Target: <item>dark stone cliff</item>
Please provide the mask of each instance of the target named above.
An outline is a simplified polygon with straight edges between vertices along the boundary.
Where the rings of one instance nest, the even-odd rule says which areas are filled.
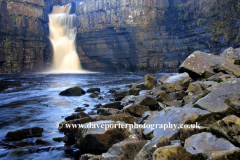
[[[170,72],[175,72],[182,61],[195,50],[199,50],[207,52],[218,53],[230,46],[235,47],[239,47],[239,28],[240,20],[235,18],[228,21],[214,18],[208,19],[194,19],[191,14],[187,14],[182,7],[188,0],[83,0],[83,2],[74,5],[74,9],[77,16],[77,24],[78,30],[76,43],[77,45],[77,51],[81,60],[82,67],[89,70],[98,71],[147,71]],[[5,73],[30,72],[34,72],[43,70],[51,65],[52,57],[51,45],[48,38],[48,15],[53,5],[62,5],[70,2],[70,0],[0,0],[1,5],[0,26],[0,72]]]

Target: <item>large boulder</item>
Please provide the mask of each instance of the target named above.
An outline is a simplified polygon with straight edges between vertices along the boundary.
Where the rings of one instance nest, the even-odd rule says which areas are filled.
[[[200,84],[194,83],[196,84],[190,84],[188,87],[188,88],[186,92],[191,93],[191,95],[196,95],[204,93],[203,92],[202,88]]]
[[[194,105],[194,107],[195,107],[207,110],[213,113],[217,119],[221,119],[227,115],[236,114],[238,114],[240,110],[240,105],[239,101],[240,95],[239,96],[240,90],[240,79],[232,78],[230,78],[223,82],[219,83],[218,84],[208,88],[207,90],[211,91],[208,95],[203,98],[199,99]]]
[[[124,89],[119,91],[118,90],[115,94],[114,92],[114,96],[116,101],[121,101],[125,96],[129,95],[129,90],[131,89]]]
[[[240,149],[236,147],[228,141],[227,140],[222,138],[218,138],[210,133],[204,132],[199,134],[194,135],[187,139],[186,139],[184,147],[190,153],[192,157],[192,159],[204,159],[217,160],[222,159],[226,160],[228,159],[235,160],[239,159],[240,155]]]
[[[164,91],[159,91],[154,95],[157,102],[164,102],[162,103],[171,102],[172,101],[172,97],[171,99],[170,94],[169,95]]]
[[[59,95],[66,96],[81,96],[81,95],[86,93],[82,88],[75,86],[77,87],[69,88],[59,93]]]
[[[115,144],[109,149],[107,153],[102,154],[102,160],[116,159],[121,160],[134,160],[134,159],[137,154],[147,142],[148,141],[144,140],[142,141],[130,142],[128,141],[120,142],[116,144]]]
[[[122,141],[126,138],[131,134],[129,129],[120,127],[111,127],[112,124],[112,126],[120,124],[126,124],[122,122],[106,121],[96,121],[98,122],[93,122],[84,124],[83,128],[78,130],[78,133],[76,137],[76,141],[75,146],[80,149],[82,153],[87,153],[100,154],[108,151],[112,145]],[[94,127],[89,127],[87,126],[96,126]]]
[[[6,136],[5,137],[6,140],[18,140],[26,138],[35,137],[37,137],[42,136],[43,128],[37,127],[32,127],[34,128],[21,129],[16,131],[12,131],[8,132]]]
[[[239,52],[233,48],[231,47],[228,48],[221,53],[220,56],[221,57],[225,58],[226,59],[233,59],[233,57],[237,57],[235,58],[240,57]]]
[[[124,110],[129,113],[137,117],[139,117],[147,111],[150,111],[149,107],[147,106],[136,104],[135,104],[128,106],[124,107]]]
[[[167,78],[171,76],[172,75],[166,75],[162,77],[160,79],[159,77],[159,82],[164,83],[164,82]]]
[[[233,75],[229,74],[225,74],[222,72],[220,72],[212,76],[207,79],[209,81],[213,81],[218,83],[226,80],[229,78],[237,78]]]
[[[144,83],[137,84],[136,87],[137,88],[143,90],[150,90],[154,88],[155,87],[152,83],[148,82],[144,82]]]
[[[224,58],[216,56],[212,54],[206,53],[200,51],[196,51],[190,55],[180,66],[179,71],[180,73],[187,72],[189,73],[192,78],[196,79],[200,77],[207,78],[213,75],[214,73],[214,69],[217,65],[222,63],[224,60]]]
[[[191,160],[191,155],[187,152],[185,148],[180,145],[170,145],[172,146],[167,146],[159,148],[154,152],[153,156],[153,160]]]
[[[213,124],[210,128],[212,133],[218,134],[224,137],[230,141],[234,144],[238,146],[240,146],[240,118],[234,115],[231,115],[224,118],[225,119],[220,120]]]
[[[87,93],[92,93],[96,92],[96,91],[100,93],[100,88],[89,88],[87,91]]]
[[[117,101],[115,102],[108,103],[102,106],[102,108],[112,108],[120,110],[124,107],[122,106],[120,101]]]
[[[168,107],[159,112],[155,112],[148,117],[145,121],[144,125],[149,125],[153,124],[154,125],[158,125],[158,126],[146,128],[144,129],[143,133],[146,137],[151,138],[155,136],[159,136],[160,137],[164,136],[172,140],[176,138],[177,134],[181,127],[179,126],[182,124],[195,124],[197,121],[200,124],[208,125],[213,123],[214,119],[213,115],[210,112],[196,108],[184,108]]]
[[[224,60],[222,63],[221,63],[215,68],[217,71],[226,73],[237,76],[238,77],[240,77],[240,68],[239,66],[232,63],[232,61],[231,63],[229,59]]]
[[[155,137],[144,145],[138,154],[136,155],[135,160],[145,160],[152,159],[152,155],[157,148],[169,145],[171,144],[169,140],[169,139],[164,136],[162,137]]]
[[[154,76],[148,75],[146,75],[138,82],[142,83],[146,83],[147,82],[153,85],[154,86],[158,85],[157,84],[157,80]]]
[[[191,77],[190,79],[189,74],[185,72],[186,73],[177,74],[169,77],[162,83],[165,84],[169,84],[167,85],[171,84],[173,85],[175,90],[178,91],[182,90],[187,89],[189,84],[191,80]]]
[[[128,96],[123,99],[121,103],[123,105],[133,104],[137,104],[145,106],[147,106],[152,110],[156,110],[157,108],[157,101],[151,97],[146,95],[140,95],[138,96]]]

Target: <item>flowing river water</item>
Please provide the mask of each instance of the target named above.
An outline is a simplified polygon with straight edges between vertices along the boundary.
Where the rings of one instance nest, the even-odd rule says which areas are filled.
[[[89,104],[89,107],[85,107],[86,109],[85,113],[93,112],[94,105],[101,103],[101,104],[110,102],[111,94],[107,93],[110,89],[122,89],[126,88],[126,85],[135,83],[145,75],[144,73],[94,73],[90,74],[84,73],[86,74],[4,74],[0,75],[0,145],[0,159],[7,159],[5,160],[14,159],[30,159],[35,160],[58,159],[66,157],[73,157],[70,155],[64,153],[64,142],[56,142],[52,140],[52,138],[59,137],[63,137],[64,135],[58,131],[57,127],[60,122],[64,121],[64,118],[74,113],[74,109],[78,107],[84,107],[84,104]],[[44,128],[42,137],[29,138],[16,142],[3,140],[8,131],[14,131],[19,129],[35,127],[35,126]],[[75,86],[81,87],[85,90],[95,87],[101,88],[102,93],[100,96],[104,97],[104,100],[90,98],[90,93],[86,93],[85,95],[75,97],[61,96],[58,94],[63,90]],[[49,151],[41,150],[38,152],[34,151],[31,153],[16,157],[9,155],[12,151],[21,149],[26,150],[33,149],[31,150],[41,149],[41,147],[51,147],[49,146],[56,147],[60,146],[61,149]],[[45,143],[41,144],[31,143],[38,138],[41,138]],[[31,142],[26,146],[17,145],[21,143],[26,141]],[[156,77],[159,78],[165,74],[152,74]],[[17,146],[17,148],[11,147],[12,145]]]

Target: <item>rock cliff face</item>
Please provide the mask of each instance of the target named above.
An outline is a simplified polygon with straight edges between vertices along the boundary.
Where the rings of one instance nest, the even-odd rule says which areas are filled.
[[[76,6],[76,12],[78,19],[77,49],[81,58],[82,66],[88,69],[97,70],[117,70],[122,71],[126,70],[131,71],[145,71],[172,72],[176,72],[178,67],[185,58],[195,50],[217,53],[221,51],[228,46],[238,47],[239,45],[235,41],[237,34],[227,39],[224,35],[220,35],[220,40],[217,41],[211,40],[214,33],[210,29],[215,27],[211,24],[214,22],[218,25],[221,21],[212,20],[210,21],[202,19],[193,20],[190,16],[184,17],[181,7],[184,3],[184,0],[84,0],[83,3]],[[239,21],[235,20],[227,25],[228,29],[238,29]],[[240,33],[239,30],[235,32]]]
[[[77,45],[77,51],[81,60],[82,68],[95,71],[147,71],[170,72],[176,72],[176,70],[183,60],[195,50],[217,53],[230,46],[239,47],[238,39],[239,37],[239,27],[240,21],[236,20],[226,21],[227,25],[221,25],[224,21],[216,20],[192,19],[189,15],[186,17],[181,8],[186,0],[85,0],[74,3],[72,12],[75,12],[77,16],[77,26],[78,30],[76,43]],[[32,72],[41,71],[51,65],[52,61],[52,48],[48,36],[48,13],[50,13],[53,5],[63,5],[77,0],[0,0],[0,73]],[[216,36],[217,29],[220,30],[222,26],[229,32],[227,36],[221,32]]]

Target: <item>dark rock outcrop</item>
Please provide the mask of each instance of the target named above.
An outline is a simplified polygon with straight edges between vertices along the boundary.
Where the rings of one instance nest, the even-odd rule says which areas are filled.
[[[69,88],[59,93],[59,95],[66,96],[81,96],[81,95],[86,93],[82,88],[75,86],[77,87]]]
[[[5,137],[6,140],[18,140],[26,138],[35,137],[42,136],[43,128],[38,127],[34,127],[34,128],[21,129],[16,131],[12,131],[8,132],[6,136]]]

